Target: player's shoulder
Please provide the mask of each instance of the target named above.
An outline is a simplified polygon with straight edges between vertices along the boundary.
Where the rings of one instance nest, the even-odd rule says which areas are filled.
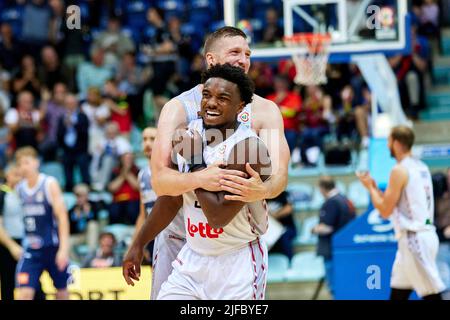
[[[400,181],[406,181],[408,178],[408,170],[405,166],[405,165],[401,163],[397,163],[392,169],[391,174],[392,179]]]
[[[252,105],[254,109],[259,110],[260,108],[264,108],[265,111],[278,111],[276,112],[280,113],[278,106],[271,100],[264,98],[256,94],[254,94],[253,97]]]

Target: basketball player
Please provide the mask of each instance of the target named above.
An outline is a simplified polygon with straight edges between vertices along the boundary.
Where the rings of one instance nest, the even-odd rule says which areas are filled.
[[[438,251],[439,241],[433,223],[434,205],[431,175],[427,166],[422,162],[412,157],[411,151],[414,141],[414,132],[407,126],[398,126],[393,128],[388,139],[388,144],[391,154],[397,160],[397,164],[392,170],[387,188],[384,193],[378,189],[374,180],[367,174],[358,174],[359,179],[369,191],[373,204],[384,219],[392,217],[398,242],[398,248],[391,275],[391,300],[407,300],[414,289],[424,300],[442,300],[441,293],[445,287],[439,275],[436,263],[436,256]]]
[[[167,282],[163,284],[158,299],[264,299],[267,264],[267,247],[259,241],[259,236],[267,230],[267,211],[264,203],[260,201],[249,204],[239,201],[225,200],[225,192],[211,192],[199,188],[183,195],[182,203],[179,197],[172,197],[178,205],[183,205],[187,242],[173,263],[174,269]],[[209,164],[217,162],[227,162],[227,168],[245,171],[245,164],[252,163],[253,169],[265,180],[270,174],[270,159],[266,148],[253,131],[237,121],[237,116],[244,106],[252,100],[253,86],[251,81],[240,68],[227,64],[213,66],[204,75],[205,83],[201,105],[201,118],[190,123],[189,128],[194,134],[192,141],[199,142],[203,162],[188,161],[178,155],[178,166],[180,171],[191,171],[200,170]],[[139,259],[124,262],[124,276],[129,285],[139,278]],[[149,240],[148,234],[154,230],[148,219],[132,247],[134,251],[142,252],[143,245]],[[215,129],[226,140],[208,138]],[[253,154],[257,159],[250,159]],[[192,158],[183,154],[184,158]]]
[[[153,247],[152,268],[152,276],[151,299],[156,299],[160,288],[163,282],[165,282],[172,271],[172,263],[175,259],[178,253],[185,244],[185,238],[184,223],[182,213],[179,213],[171,223],[157,236]],[[145,221],[146,217],[151,214],[154,205],[157,197],[152,188],[151,183],[151,171],[149,162],[148,166],[140,171],[138,177],[141,195],[140,212],[136,224],[135,234],[133,238],[135,238]],[[142,133],[142,147],[145,155],[150,162],[156,132],[156,128],[146,127]]]
[[[47,270],[57,291],[56,299],[68,299],[67,284],[68,276],[67,269],[69,253],[69,229],[68,214],[63,199],[60,187],[55,178],[39,173],[39,162],[37,153],[32,147],[23,147],[16,151],[15,158],[20,171],[24,179],[17,185],[17,192],[22,202],[25,228],[24,253],[18,264],[16,274],[19,298],[21,300],[32,300],[39,286],[39,280],[43,271]]]
[[[246,179],[244,173],[226,171],[217,165],[213,165],[193,173],[182,173],[171,169],[171,144],[174,133],[177,128],[184,127],[191,121],[197,119],[200,107],[202,84],[195,87],[170,100],[162,109],[159,120],[154,152],[151,160],[152,172],[152,184],[155,191],[158,195],[164,195],[177,196],[201,187],[209,191],[227,191],[232,194],[226,196],[226,200],[235,200],[247,202],[253,202],[259,200],[274,198],[285,189],[287,182],[287,172],[290,153],[284,134],[282,117],[278,107],[272,102],[254,94],[252,103],[244,107],[238,118],[241,123],[248,126],[258,134],[268,148],[273,168],[273,173],[270,179],[263,182],[258,174],[250,165],[246,165],[246,172],[250,175],[250,179]],[[245,33],[239,29],[227,26],[217,30],[207,37],[204,48],[205,59],[208,67],[218,64],[228,63],[241,68],[247,73],[250,67],[250,52]]]

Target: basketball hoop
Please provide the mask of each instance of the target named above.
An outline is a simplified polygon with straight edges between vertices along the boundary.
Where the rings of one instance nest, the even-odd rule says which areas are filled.
[[[286,46],[290,48],[299,48],[300,50],[293,53],[292,57],[296,67],[296,76],[294,80],[295,84],[308,85],[312,85],[323,84],[327,82],[326,73],[326,69],[329,56],[329,46],[331,42],[331,34],[311,33],[297,33],[291,36],[285,36],[283,40]]]

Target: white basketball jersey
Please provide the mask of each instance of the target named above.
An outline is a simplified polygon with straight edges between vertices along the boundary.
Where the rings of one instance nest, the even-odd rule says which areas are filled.
[[[413,231],[417,231],[434,229],[433,223],[434,209],[433,188],[431,176],[429,169],[422,161],[411,157],[407,157],[400,162],[400,165],[406,169],[408,173],[408,181],[406,186],[402,192],[401,196],[393,215],[393,220],[395,228],[398,233],[405,230]]]
[[[198,112],[200,111],[201,105],[202,94],[201,89],[201,85],[198,85],[193,88],[189,90],[182,93],[175,98],[179,100],[182,104],[185,110],[186,114],[186,122],[188,125],[191,121],[199,119]],[[247,104],[238,116],[238,121],[251,129],[251,104]]]
[[[207,255],[221,255],[234,250],[240,249],[266,232],[268,225],[268,214],[266,202],[262,201],[247,204],[242,208],[228,225],[223,228],[214,229],[209,226],[207,219],[202,211],[194,191],[183,194],[183,209],[186,231],[186,239],[191,249],[200,254]],[[253,131],[244,125],[240,125],[238,128],[229,138],[213,147],[206,146],[203,155],[206,164],[211,164],[218,161],[226,161],[234,147],[238,143],[250,137],[254,137],[259,139]],[[189,129],[195,129],[204,137],[202,118],[189,123]],[[185,159],[178,155],[178,164],[180,172],[186,172],[188,168]]]

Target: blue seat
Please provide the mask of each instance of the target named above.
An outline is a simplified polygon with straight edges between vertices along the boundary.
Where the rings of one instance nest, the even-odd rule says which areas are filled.
[[[296,238],[294,241],[295,246],[296,245],[305,246],[313,245],[317,244],[318,240],[318,236],[314,234],[313,235],[311,231],[313,227],[319,223],[319,217],[317,216],[312,216],[314,217],[309,217],[304,219],[303,223],[301,224],[300,233]]]
[[[52,176],[59,182],[60,186],[64,189],[65,185],[65,178],[64,169],[61,163],[57,162],[47,162],[41,164],[40,169],[41,172],[50,176]]]
[[[286,188],[290,195],[294,203],[294,210],[309,210],[313,194],[313,188],[311,185],[304,183],[298,182],[296,183],[292,183],[288,184],[287,188]]]
[[[369,204],[369,195],[368,191],[367,191],[359,180],[358,180],[351,182],[349,186],[348,196],[349,200],[353,203],[356,208],[360,209],[367,208]]]
[[[148,159],[145,157],[137,157],[135,160],[135,165],[140,169],[146,168],[149,164],[148,163]]]
[[[64,202],[66,206],[66,209],[69,210],[75,205],[77,200],[75,194],[71,192],[64,192],[63,195]]]
[[[270,282],[281,282],[285,281],[285,279],[286,273],[289,267],[289,259],[285,255],[278,253],[268,254],[268,268],[267,281]]]
[[[291,282],[303,282],[318,281],[325,276],[325,270],[323,258],[319,256],[317,256],[315,252],[302,252],[294,255],[291,267],[286,274],[287,280]]]

